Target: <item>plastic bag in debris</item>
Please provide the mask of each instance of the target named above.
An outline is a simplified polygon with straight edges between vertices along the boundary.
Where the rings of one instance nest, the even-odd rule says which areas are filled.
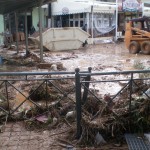
[[[142,95],[144,99],[149,99],[150,95],[150,88],[144,93],[142,94],[144,95]],[[146,94],[145,95],[145,93],[146,93]]]
[[[100,133],[99,132],[96,134],[95,141],[96,145],[105,144],[106,142]]]
[[[150,142],[150,133],[148,133],[144,134],[144,135],[149,142]]]

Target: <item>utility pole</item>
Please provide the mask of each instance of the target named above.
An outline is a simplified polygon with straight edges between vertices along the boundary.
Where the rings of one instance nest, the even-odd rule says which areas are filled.
[[[39,33],[40,37],[39,35],[40,40],[39,38],[40,42],[40,61],[43,62],[43,41],[42,28],[42,6],[41,8],[43,1],[44,0],[40,0],[39,3],[38,12],[39,10]]]
[[[117,38],[118,25],[118,0],[116,0],[116,22],[115,35],[115,41],[117,41],[118,37]]]
[[[91,29],[92,33],[92,44],[94,44],[94,34],[93,36],[94,32],[93,29],[94,31],[93,27],[94,29],[94,14],[93,10],[94,6],[94,0],[93,0],[92,9],[92,31]]]

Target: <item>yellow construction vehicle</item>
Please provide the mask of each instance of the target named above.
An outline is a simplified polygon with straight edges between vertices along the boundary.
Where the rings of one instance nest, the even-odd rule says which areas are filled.
[[[129,21],[126,23],[125,38],[125,44],[130,53],[135,54],[140,52],[144,54],[150,54],[150,17],[143,17],[141,18],[133,19]]]

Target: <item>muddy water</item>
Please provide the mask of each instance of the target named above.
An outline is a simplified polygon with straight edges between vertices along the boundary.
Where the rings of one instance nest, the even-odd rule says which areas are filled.
[[[150,65],[150,55],[136,54],[129,54],[128,50],[125,48],[124,43],[120,43],[118,44],[108,44],[90,45],[86,48],[83,48],[79,50],[59,52],[52,53],[49,58],[44,58],[47,62],[51,62],[53,61],[60,62],[60,60],[63,64],[65,68],[66,67],[68,71],[73,71],[76,69],[74,68],[79,68],[82,70],[87,70],[88,67],[92,67],[94,71],[100,71],[104,69],[102,68],[111,68],[113,69],[109,71],[113,71],[116,67],[118,71],[122,70],[134,70],[134,63],[137,62],[142,62],[144,66],[149,67]],[[69,58],[70,56],[70,59],[63,59],[65,58]]]
[[[134,65],[137,62],[141,62],[144,67],[145,65],[145,68],[150,68],[150,55],[136,54],[129,54],[128,50],[125,48],[124,43],[120,43],[116,44],[112,44],[105,44],[93,45],[89,45],[85,48],[81,48],[80,50],[67,51],[57,52],[47,52],[44,54],[44,58],[45,62],[50,63],[54,63],[61,62],[66,69],[66,71],[74,71],[76,67],[83,71],[88,69],[88,67],[92,67],[92,71],[108,72],[115,71],[135,70],[136,69]],[[96,88],[102,92],[99,94],[105,94],[108,90],[108,93],[115,93],[122,87],[117,84],[102,84],[97,86]],[[17,68],[12,67],[6,70],[13,71],[30,71],[34,69],[30,68],[25,68],[27,67]],[[33,70],[36,71],[36,69]]]
[[[122,42],[123,43],[118,43],[106,44],[88,45],[88,46],[79,50],[66,51],[58,52],[48,52],[44,54],[44,58],[45,62],[54,63],[59,62],[63,63],[63,64],[67,71],[74,71],[76,67],[81,69],[79,70],[87,70],[88,67],[92,67],[94,72],[95,71],[100,71],[104,69],[105,68],[113,68],[108,70],[110,71],[114,71],[114,68],[118,70],[115,71],[126,70],[134,70],[134,63],[137,62],[142,62],[142,64],[148,68],[150,65],[150,55],[136,54],[129,54],[128,50],[125,47],[124,43]],[[0,71],[28,71],[33,69],[34,68],[23,67],[19,67],[15,66],[15,67],[4,66],[0,66]],[[8,55],[13,55],[17,52],[13,51],[0,50],[0,53],[5,56]],[[24,55],[26,53],[24,52],[20,52],[20,55]],[[35,67],[34,70],[36,70]]]
[[[146,69],[150,67],[150,55],[134,54],[129,54],[128,50],[125,48],[124,43],[120,43],[118,44],[110,44],[90,45],[86,48],[83,48],[79,50],[60,52],[56,52],[51,54],[51,57],[44,59],[48,62],[52,62],[54,60],[57,62],[62,62],[67,71],[74,71],[76,67],[81,69],[79,70],[87,70],[88,67],[92,67],[92,71],[108,72],[117,71],[124,71],[137,70],[135,67],[135,63],[140,62],[144,65]],[[108,94],[113,95],[115,94],[122,88],[118,82],[116,83],[109,83],[91,84],[90,87],[91,89],[95,89],[95,91],[99,91],[99,95],[104,96],[104,94]],[[114,76],[110,76],[106,79],[118,79]],[[102,77],[92,77],[98,80],[102,80]],[[120,75],[119,79],[122,79],[125,77]]]

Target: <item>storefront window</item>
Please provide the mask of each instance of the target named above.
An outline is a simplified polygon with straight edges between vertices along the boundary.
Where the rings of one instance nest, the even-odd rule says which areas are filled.
[[[73,21],[70,21],[70,27],[73,27]]]
[[[74,17],[76,20],[78,18],[78,14],[75,14]]]
[[[75,22],[75,27],[78,27],[78,23],[80,22],[76,21]]]
[[[80,23],[80,27],[83,27],[83,20],[81,20]]]
[[[73,14],[71,14],[70,17],[70,19],[73,19]]]
[[[82,12],[80,15],[80,18],[84,18],[84,14]]]

